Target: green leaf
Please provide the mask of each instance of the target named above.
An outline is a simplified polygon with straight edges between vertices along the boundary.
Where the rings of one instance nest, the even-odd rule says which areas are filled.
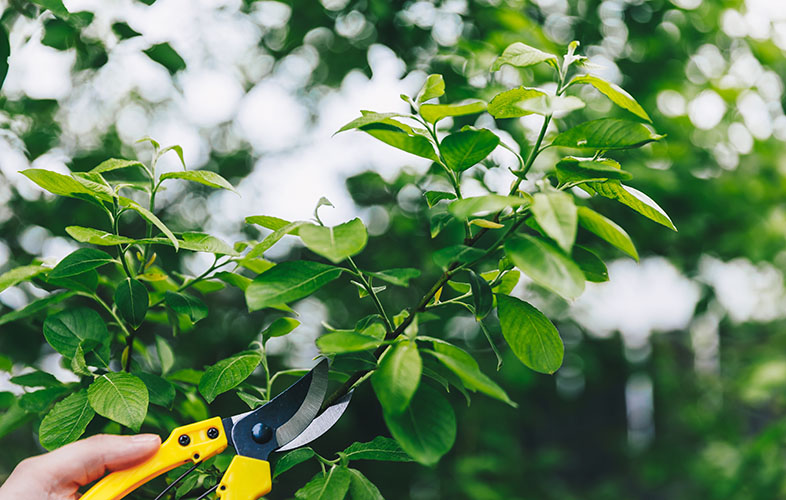
[[[351,121],[338,130],[334,135],[344,131],[361,128],[369,125],[380,124],[388,125],[397,128],[403,132],[413,135],[413,128],[392,118],[410,118],[412,116],[398,113],[379,113],[365,110],[361,110],[362,116]]]
[[[604,197],[616,200],[638,212],[648,218],[662,225],[675,231],[678,231],[669,217],[663,209],[653,200],[643,193],[631,187],[620,184],[618,181],[609,181],[601,183],[594,183],[590,185],[598,194]]]
[[[453,345],[446,342],[434,342],[434,351],[427,351],[436,358],[459,378],[466,388],[472,391],[477,391],[499,400],[513,407],[517,407],[516,403],[511,400],[504,390],[488,377],[482,373],[476,360],[469,354],[465,351]]]
[[[558,250],[546,242],[530,235],[522,235],[522,237],[509,240],[505,243],[505,252],[518,268],[540,285],[558,294],[568,300],[576,299],[583,292],[585,279],[584,275],[578,266]]]
[[[427,78],[423,86],[417,95],[415,101],[420,104],[434,98],[437,98],[445,94],[445,83],[442,75],[438,74],[430,74]]]
[[[30,279],[50,270],[48,267],[40,265],[29,265],[16,268],[6,272],[0,275],[0,292],[19,283],[30,280]]]
[[[246,291],[246,299],[250,312],[265,308],[289,303],[312,294],[323,286],[339,277],[344,269],[320,263],[309,261],[288,261],[277,265],[256,277],[249,285]]]
[[[308,223],[304,221],[296,221],[287,224],[274,230],[275,231],[266,237],[252,248],[246,256],[246,258],[255,258],[260,256],[286,235],[289,234],[298,235],[300,228]],[[253,219],[257,220],[255,217],[251,217],[246,220]]]
[[[557,330],[548,318],[530,304],[517,298],[506,295],[498,294],[497,299],[498,312],[502,334],[516,356],[528,367],[537,372],[550,374],[555,372],[562,364],[564,349],[562,341]]]
[[[261,355],[257,352],[248,351],[220,361],[206,370],[199,381],[198,389],[208,403],[213,402],[217,396],[237,386],[252,374],[261,361]]]
[[[157,227],[172,243],[177,251],[179,248],[179,243],[169,228],[157,217],[151,212],[132,200],[121,196],[119,199],[119,204],[124,207],[129,208],[137,212],[145,219]]]
[[[456,437],[456,419],[454,411],[446,399],[436,390],[425,384],[421,384],[406,410],[398,415],[384,413],[385,421],[393,436],[407,454],[420,463],[429,466],[436,464],[442,456],[452,448]]]
[[[50,316],[46,318],[43,329],[46,341],[58,352],[68,359],[73,358],[79,345],[86,340],[91,340],[108,347],[111,337],[103,320],[97,312],[88,308],[80,307],[65,310]]]
[[[359,471],[355,469],[348,469],[350,476],[350,493],[353,500],[385,500],[378,488]]]
[[[582,123],[557,135],[550,145],[581,149],[604,150],[612,150],[637,148],[654,141],[659,140],[665,136],[655,134],[643,124],[636,122],[611,118],[603,118]]]
[[[446,117],[462,116],[480,113],[486,110],[487,104],[482,101],[472,101],[468,102],[449,104],[423,104],[419,110],[422,117],[429,123],[434,124],[438,121]]]
[[[408,287],[410,280],[418,278],[421,274],[420,270],[412,268],[394,268],[375,272],[369,271],[364,271],[365,274],[397,286]]]
[[[137,240],[117,235],[96,229],[86,227],[74,226],[68,226],[65,229],[68,234],[77,241],[90,244],[102,246],[107,246],[131,244],[137,242]]]
[[[580,183],[591,181],[600,181],[608,179],[627,180],[633,177],[629,172],[621,170],[619,163],[611,159],[605,158],[588,158],[566,157],[559,161],[556,166],[556,171],[558,180],[561,185],[571,184],[576,185]]]
[[[98,283],[98,274],[96,270],[90,270],[81,274],[66,278],[54,279],[47,277],[46,282],[52,285],[72,290],[85,292],[91,294],[96,291]]]
[[[502,55],[497,58],[492,65],[491,70],[493,72],[499,70],[503,65],[507,64],[519,68],[523,68],[544,62],[548,62],[556,68],[558,63],[557,56],[544,52],[523,43],[518,42],[510,45],[503,51]]]
[[[475,165],[484,159],[498,146],[500,141],[498,136],[489,130],[485,129],[478,130],[466,130],[454,133],[444,138],[441,143],[440,149],[448,167],[457,172],[461,172]]]
[[[92,372],[89,371],[85,358],[85,354],[84,343],[80,343],[76,350],[73,358],[71,359],[70,368],[73,373],[79,376],[85,376],[89,377],[92,376]]]
[[[174,312],[187,316],[194,324],[207,317],[209,313],[207,305],[201,300],[189,294],[165,291],[165,302]]]
[[[133,167],[138,167],[144,171],[148,171],[141,162],[134,160],[129,160],[112,158],[104,161],[90,171],[90,173],[101,173]]]
[[[480,258],[485,254],[482,250],[464,245],[458,244],[460,245],[454,245],[438,250],[432,254],[433,261],[440,267],[446,269],[454,262],[463,263],[471,262]]]
[[[293,450],[285,454],[278,459],[275,464],[275,468],[272,476],[274,479],[281,474],[294,467],[295,466],[308,460],[315,456],[314,450],[308,447]]]
[[[64,20],[68,20],[70,13],[66,8],[61,0],[31,0],[31,2],[36,4],[43,8],[51,11],[55,15],[60,18]]]
[[[492,291],[487,281],[472,270],[468,270],[470,277],[470,284],[472,292],[472,296],[476,319],[479,321],[486,317],[491,311],[493,307],[493,296]]]
[[[319,474],[307,484],[295,492],[295,497],[299,500],[343,500],[349,489],[350,479],[351,475],[346,467],[338,466],[333,466],[325,475]]]
[[[174,354],[170,346],[163,338],[156,336],[155,338],[156,348],[161,368],[162,375],[166,375],[173,366],[175,361]]]
[[[92,198],[94,194],[76,180],[69,176],[42,169],[28,169],[20,172],[42,188],[56,195],[84,199],[85,197]]]
[[[121,317],[130,323],[134,329],[138,328],[143,322],[146,316],[149,306],[149,295],[147,289],[140,281],[130,278],[126,278],[117,286],[114,297],[114,301],[117,307]]]
[[[521,275],[520,271],[516,270],[512,270],[505,273],[505,274],[500,281],[500,283],[491,290],[496,293],[510,294],[518,283]]]
[[[365,248],[368,238],[367,231],[363,223],[358,217],[348,222],[332,227],[327,227],[310,224],[305,225],[300,228],[300,236],[305,245],[313,252],[324,257],[337,264],[347,258],[357,254]]]
[[[422,362],[415,341],[405,341],[393,345],[385,354],[380,361],[379,366],[371,377],[372,386],[383,409],[386,414],[398,414],[404,411],[409,404],[419,385],[422,371]]]
[[[26,387],[42,387],[46,388],[59,387],[63,385],[59,380],[49,373],[41,371],[35,371],[33,372],[16,376],[10,379],[10,383]]]
[[[48,450],[52,450],[75,441],[82,436],[95,413],[88,401],[88,393],[83,389],[70,395],[55,405],[49,413],[43,419],[39,428],[39,439],[42,446]]]
[[[48,278],[53,279],[57,279],[69,277],[81,274],[90,270],[98,268],[114,261],[111,255],[101,250],[90,248],[80,248],[70,254],[61,260],[49,274]]]
[[[272,322],[261,334],[264,340],[266,341],[271,338],[276,337],[280,337],[286,335],[298,327],[301,323],[297,319],[286,317],[281,317]]]
[[[79,172],[71,174],[73,178],[91,193],[97,199],[108,202],[112,202],[116,195],[115,191],[113,189],[100,174],[96,174],[87,172]]]
[[[377,348],[381,343],[380,339],[359,333],[350,331],[337,331],[323,335],[316,339],[316,344],[322,353],[327,355],[368,350]]]
[[[547,94],[542,96],[538,96],[528,99],[520,101],[517,105],[523,111],[544,116],[549,116],[558,113],[566,113],[583,108],[587,105],[580,98],[573,96],[552,96]]]
[[[464,219],[474,215],[497,212],[509,207],[511,208],[524,206],[525,207],[532,203],[532,199],[527,194],[527,197],[511,196],[506,196],[494,194],[491,194],[482,196],[466,198],[452,202],[448,209],[451,214],[460,219]]]
[[[566,253],[570,253],[576,236],[578,219],[576,206],[571,195],[561,191],[550,191],[535,194],[532,212],[537,222],[547,235],[555,241]]]
[[[438,161],[437,155],[432,144],[426,137],[419,135],[411,135],[400,131],[384,127],[378,124],[371,124],[361,129],[373,137],[391,146],[414,155],[434,161]]]
[[[249,224],[256,224],[270,230],[275,231],[291,224],[291,222],[277,217],[271,216],[260,215],[258,216],[250,216],[245,218],[245,222]],[[297,234],[297,229],[291,231],[292,234]]]
[[[4,26],[0,25],[0,87],[1,89],[7,74],[9,67],[8,60],[10,56],[10,45],[8,32]]]
[[[170,151],[174,151],[177,155],[185,171],[187,169],[186,164],[184,158],[184,153],[182,147],[179,145],[172,145],[164,148],[159,151],[158,154],[159,157],[163,156],[166,153]]]
[[[452,200],[456,199],[456,195],[452,193],[448,192],[438,191],[427,191],[423,194],[426,198],[429,209],[436,205],[439,201],[444,200]]]
[[[167,380],[154,374],[140,371],[132,374],[143,381],[148,390],[150,403],[167,408],[170,408],[174,400],[176,394],[174,385]]]
[[[578,220],[580,225],[633,258],[638,261],[639,257],[633,241],[624,229],[611,220],[587,207],[578,207]]]
[[[219,174],[211,171],[201,170],[190,170],[192,171],[174,172],[170,172],[163,174],[160,178],[162,181],[166,179],[180,179],[198,183],[214,188],[221,189],[225,189],[236,193],[237,192],[231,183],[230,183]]]
[[[33,392],[27,392],[18,398],[20,406],[29,413],[41,413],[45,411],[58,399],[72,390],[63,386],[41,389]],[[12,395],[15,401],[18,397]]]
[[[222,240],[208,234],[197,232],[187,232],[180,234],[181,239],[179,241],[180,248],[193,251],[211,253],[219,255],[226,255],[235,256],[240,255],[232,247]]]
[[[143,51],[149,58],[165,67],[169,72],[172,75],[186,68],[186,64],[182,57],[170,46],[170,43],[163,43],[157,44]]]
[[[88,388],[87,392],[90,405],[98,414],[132,429],[137,433],[147,413],[149,398],[148,391],[142,380],[135,376],[124,372],[114,372],[99,376]]]
[[[626,91],[614,83],[602,79],[596,76],[586,74],[575,76],[571,81],[568,86],[576,84],[590,84],[607,97],[614,103],[648,122],[652,121],[646,112],[632,96]]]
[[[13,366],[13,361],[8,357],[1,354],[0,355],[0,371],[5,371],[3,372],[11,373]]]
[[[583,246],[575,245],[571,256],[573,260],[580,268],[584,274],[587,281],[599,283],[609,281],[608,272],[605,263],[594,253]]]
[[[396,440],[381,436],[379,436],[368,442],[355,442],[343,451],[343,455],[349,460],[372,460],[402,462],[411,462],[413,460],[401,447]]]
[[[534,112],[525,108],[520,105],[536,97],[547,97],[546,93],[536,88],[518,87],[498,94],[492,99],[488,106],[488,112],[497,119],[524,117]]]

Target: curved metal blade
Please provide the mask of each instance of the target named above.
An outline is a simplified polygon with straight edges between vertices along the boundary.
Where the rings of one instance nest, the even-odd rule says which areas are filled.
[[[224,420],[225,428],[230,427],[227,431],[238,454],[263,460],[267,459],[270,452],[290,442],[309,426],[318,413],[326,393],[328,382],[328,361],[324,359],[309,372],[283,392],[261,407],[253,411]],[[259,431],[256,440],[254,436],[255,425]]]
[[[350,391],[313,420],[309,426],[299,435],[287,444],[276,450],[278,452],[291,450],[305,445],[316,439],[328,431],[339,419],[343,414],[347,407],[354,391]]]

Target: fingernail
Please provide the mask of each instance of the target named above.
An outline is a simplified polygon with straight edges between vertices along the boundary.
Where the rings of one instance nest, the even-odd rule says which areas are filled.
[[[160,444],[160,437],[155,434],[139,434],[141,435],[136,435],[131,438],[132,443],[139,445],[147,445]]]

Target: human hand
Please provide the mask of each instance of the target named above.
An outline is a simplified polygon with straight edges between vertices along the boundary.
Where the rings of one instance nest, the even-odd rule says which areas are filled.
[[[159,449],[161,441],[159,436],[150,434],[132,436],[98,435],[65,446],[49,453],[26,459],[19,464],[0,488],[0,500],[77,500],[80,496],[79,487],[84,486],[101,477],[107,472],[129,468],[149,458]]]

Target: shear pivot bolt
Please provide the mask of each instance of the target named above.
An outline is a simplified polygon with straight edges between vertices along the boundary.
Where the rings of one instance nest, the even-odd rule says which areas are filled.
[[[182,446],[186,446],[190,444],[191,440],[189,436],[187,435],[181,435],[178,439],[178,443]]]
[[[253,440],[259,444],[263,444],[268,442],[272,437],[272,429],[268,426],[262,423],[256,423],[251,429]]]
[[[213,427],[210,427],[207,432],[207,436],[211,439],[215,439],[219,437],[219,432],[217,428]]]

